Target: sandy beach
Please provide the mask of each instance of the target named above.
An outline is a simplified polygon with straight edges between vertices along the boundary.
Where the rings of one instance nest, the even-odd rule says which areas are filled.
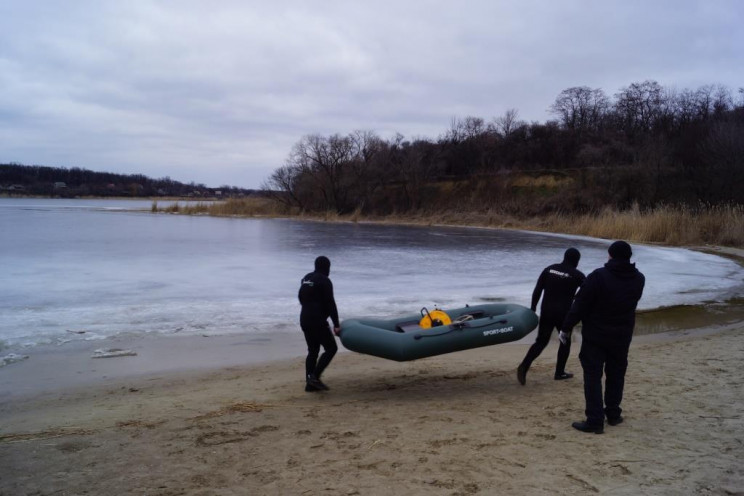
[[[239,351],[219,369],[176,370],[168,368],[131,375],[114,372],[136,356],[85,361],[87,367],[112,368],[103,378],[99,369],[72,372],[98,377],[88,384],[56,385],[54,391],[6,395],[0,407],[0,495],[71,494],[224,495],[267,494],[420,495],[519,494],[744,494],[744,423],[742,419],[744,327],[739,323],[637,337],[632,345],[624,404],[626,422],[599,435],[581,433],[569,427],[572,421],[583,419],[583,395],[577,343],[573,348],[568,370],[578,374],[572,381],[554,381],[552,375],[557,345],[554,341],[534,364],[525,387],[518,384],[514,372],[534,335],[517,344],[500,345],[402,363],[347,352],[338,354],[324,378],[332,390],[320,393],[305,393],[302,378],[303,356],[239,366]],[[42,368],[26,367],[29,383]],[[7,377],[16,363],[0,370]],[[222,344],[240,351],[239,343],[226,343]]]

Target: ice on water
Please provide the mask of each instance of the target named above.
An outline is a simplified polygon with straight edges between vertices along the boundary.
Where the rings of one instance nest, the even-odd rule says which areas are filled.
[[[583,253],[579,268],[586,273],[606,263],[608,240],[483,229],[337,224],[261,219],[228,219],[150,214],[150,202],[140,202],[141,212],[132,211],[135,204],[127,201],[126,208],[109,208],[106,201],[78,203],[73,200],[34,200],[0,199],[0,263],[7,283],[0,286],[0,341],[9,346],[99,338],[125,333],[192,334],[218,334],[298,331],[299,306],[296,295],[301,277],[312,269],[314,258],[321,253],[332,258],[331,273],[341,318],[363,315],[393,316],[417,313],[423,307],[455,307],[499,300],[529,305],[534,282],[544,266],[561,260],[564,249],[573,245]],[[683,249],[635,245],[634,260],[648,279],[641,309],[726,299],[743,291],[744,270],[737,264],[724,258]]]

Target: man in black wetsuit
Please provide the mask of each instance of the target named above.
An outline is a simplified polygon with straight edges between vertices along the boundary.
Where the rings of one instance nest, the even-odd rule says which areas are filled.
[[[577,290],[585,279],[585,275],[577,269],[580,258],[580,252],[574,248],[568,248],[564,254],[564,258],[561,263],[548,266],[542,271],[538,279],[532,295],[531,309],[534,312],[542,294],[542,304],[537,337],[535,343],[531,346],[522,362],[517,369],[517,377],[520,384],[525,385],[526,381],[526,374],[532,363],[541,353],[547,345],[554,329],[560,330]],[[558,380],[568,379],[574,376],[564,370],[570,351],[570,339],[564,343],[560,342],[557,356],[557,360],[554,378]]]
[[[573,427],[583,432],[603,433],[605,416],[609,425],[614,426],[623,421],[621,404],[628,361],[628,354],[635,323],[635,311],[644,289],[645,277],[630,261],[632,254],[631,246],[626,241],[616,241],[610,245],[608,252],[610,257],[604,267],[592,271],[582,286],[561,328],[560,338],[568,337],[577,322],[582,321],[582,343],[579,357],[583,368],[586,420],[572,423]],[[602,378],[604,372],[605,378],[604,402],[602,392]]]
[[[340,331],[339,318],[333,292],[333,286],[329,276],[331,262],[326,256],[318,256],[315,261],[315,271],[304,276],[302,280],[298,295],[302,308],[300,318],[301,327],[304,334],[308,349],[308,354],[306,360],[306,384],[305,391],[309,392],[329,389],[320,379],[321,375],[336,353],[338,349],[335,339],[328,325],[329,316],[334,324],[333,333],[337,335]],[[318,360],[321,345],[324,351]]]

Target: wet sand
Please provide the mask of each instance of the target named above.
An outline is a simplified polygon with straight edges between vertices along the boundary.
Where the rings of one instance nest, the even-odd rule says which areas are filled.
[[[29,357],[0,368],[0,401],[38,395],[63,390],[100,385],[115,384],[125,379],[133,379],[170,373],[206,371],[232,366],[251,365],[300,356],[305,352],[306,346],[299,328],[296,333],[256,334],[213,336],[118,336],[110,339],[86,341],[82,340],[12,350],[14,355]],[[110,358],[92,358],[97,350],[120,350],[134,353],[133,355]]]
[[[744,400],[744,327],[739,323],[637,338],[632,345],[624,405],[625,422],[598,435],[581,433],[569,427],[572,421],[583,419],[583,396],[577,342],[567,368],[578,376],[569,381],[552,380],[557,343],[553,342],[535,362],[523,387],[516,382],[515,371],[534,335],[524,343],[495,346],[402,363],[347,352],[338,355],[324,377],[332,391],[306,394],[303,389],[301,356],[244,366],[230,353],[219,370],[182,367],[122,374],[101,380],[102,368],[131,366],[132,360],[153,358],[143,355],[86,361],[96,380],[47,392],[10,395],[0,405],[0,494],[133,494],[166,495],[322,494],[367,495],[388,494],[439,495],[498,494],[744,494],[744,422],[741,417]],[[205,356],[204,342],[195,341],[201,350],[193,356]],[[0,369],[4,373],[29,361]],[[234,343],[226,348],[249,348]]]

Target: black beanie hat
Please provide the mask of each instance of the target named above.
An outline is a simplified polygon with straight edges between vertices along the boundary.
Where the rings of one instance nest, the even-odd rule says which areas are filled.
[[[620,240],[612,243],[608,250],[609,255],[614,259],[619,259],[629,261],[632,255],[632,250],[630,245],[624,241]]]
[[[564,254],[564,262],[570,265],[575,268],[577,267],[581,256],[579,251],[575,248],[571,247],[566,250]]]
[[[327,257],[323,256],[318,256],[315,260],[315,270],[327,276],[329,275],[330,271],[331,262]]]

